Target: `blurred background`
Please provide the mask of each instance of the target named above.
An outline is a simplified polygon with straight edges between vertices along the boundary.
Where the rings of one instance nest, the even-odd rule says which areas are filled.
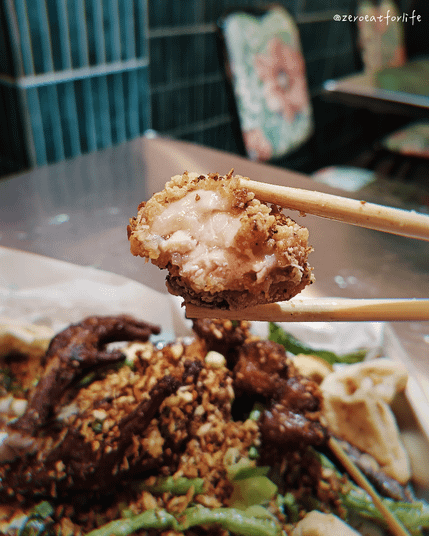
[[[163,135],[237,153],[242,151],[234,126],[235,120],[219,47],[217,21],[227,10],[260,5],[256,0],[0,0],[0,176],[119,144],[151,130]],[[370,148],[375,139],[405,124],[410,118],[400,114],[380,114],[327,99],[324,90],[324,82],[358,72],[362,69],[362,60],[358,50],[355,24],[335,21],[334,14],[354,14],[357,2],[349,0],[280,0],[279,4],[286,8],[295,20],[299,29],[314,117],[315,129],[312,144],[289,156],[281,165],[309,173],[328,165],[353,163]],[[411,14],[413,9],[423,17],[420,25],[403,24],[408,59],[429,53],[428,24],[429,13],[427,0],[402,0],[397,3],[399,11]]]

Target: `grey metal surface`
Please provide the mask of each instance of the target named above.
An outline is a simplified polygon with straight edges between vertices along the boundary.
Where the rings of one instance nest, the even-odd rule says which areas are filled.
[[[16,248],[83,265],[93,266],[132,278],[161,291],[165,291],[164,273],[130,254],[126,232],[128,220],[137,213],[138,204],[163,186],[172,175],[187,171],[227,173],[232,167],[239,174],[258,180],[349,196],[349,194],[312,181],[303,175],[267,165],[255,163],[235,155],[184,142],[158,137],[143,137],[118,146],[11,177],[0,181],[0,246]],[[308,227],[314,251],[310,257],[317,282],[311,288],[313,295],[322,296],[381,298],[427,298],[429,294],[429,243],[364,229],[308,215],[304,217],[292,212],[291,217]],[[397,323],[394,327],[418,368],[429,373],[429,322]],[[23,270],[31,271],[31,266],[22,266]],[[365,200],[372,201],[368,192]]]

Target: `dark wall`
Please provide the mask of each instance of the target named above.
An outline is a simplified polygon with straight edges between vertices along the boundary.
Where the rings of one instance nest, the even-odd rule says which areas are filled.
[[[239,148],[234,132],[222,66],[217,46],[216,21],[227,10],[243,6],[258,6],[261,2],[237,0],[150,0],[149,5],[150,70],[152,109],[152,125],[155,130],[179,138],[226,150],[238,152]],[[332,17],[336,14],[347,14],[352,12],[354,2],[349,0],[282,0],[281,4],[295,17],[299,27],[316,121],[316,133],[313,142],[308,148],[287,159],[283,165],[305,170],[339,160],[347,160],[351,153],[356,152],[363,137],[362,115],[352,109],[325,101],[322,96],[322,85],[325,80],[342,76],[356,71],[356,51],[353,25],[345,22],[335,22]]]
[[[138,17],[134,17],[136,43],[143,43],[143,49],[136,50],[137,56],[147,58],[147,64],[139,70],[139,77],[130,72],[110,76],[111,87],[123,84],[125,108],[130,108],[129,119],[124,131],[127,138],[139,135],[148,127],[166,135],[234,152],[240,152],[239,140],[235,135],[233,118],[216,37],[216,21],[226,11],[234,8],[260,5],[258,0],[133,0]],[[371,142],[367,134],[380,130],[372,128],[380,119],[371,114],[326,100],[322,88],[324,80],[353,73],[360,68],[356,49],[355,28],[351,23],[334,21],[334,15],[353,13],[356,0],[277,0],[295,17],[300,31],[314,111],[316,130],[312,143],[280,164],[308,172],[324,165],[348,162]],[[24,132],[25,120],[33,117],[31,110],[23,111],[23,92],[8,81],[16,72],[8,34],[4,3],[0,2],[0,118],[0,175],[28,166],[29,161]],[[427,24],[417,27],[406,27],[407,41],[411,55],[429,53]],[[114,128],[120,118],[115,111],[117,92],[111,89],[106,111],[110,109],[111,144],[123,141]],[[400,9],[410,12],[414,9],[429,20],[429,2],[425,0],[399,0]],[[49,0],[49,17],[55,64],[59,47],[55,45],[59,32],[55,30],[56,17],[52,10],[56,3]],[[81,108],[78,128],[84,133],[85,106],[79,92],[81,82],[75,81],[76,98]],[[89,16],[85,18],[88,28],[89,56],[91,61],[91,50],[97,48]],[[96,139],[89,145],[81,135],[81,151],[101,149],[103,144]],[[134,113],[129,104],[130,86],[137,91],[138,112]],[[79,38],[70,28],[73,68],[79,67],[79,59],[73,56],[73,43],[79,43]],[[104,8],[103,22],[105,35],[109,36],[112,25]],[[99,136],[106,132],[105,122],[95,108],[93,113],[99,116]],[[93,98],[97,99],[96,81],[104,82],[101,76],[92,82]],[[106,36],[106,62],[109,61],[110,42]],[[73,156],[65,140],[64,157]],[[123,9],[130,0],[121,0],[118,5]],[[58,155],[48,153],[48,161],[54,161]],[[383,118],[383,126],[390,129],[392,125]],[[41,86],[39,91],[41,99],[47,89]],[[64,101],[58,85],[59,105]],[[49,115],[52,111],[51,101],[47,99]],[[85,0],[88,10],[93,4],[91,0]],[[41,32],[33,31],[32,38],[36,39]],[[49,128],[45,128],[45,137],[49,141]],[[127,82],[132,75],[135,79],[133,85]],[[71,10],[75,2],[71,1],[67,4]],[[124,32],[130,25],[122,24]],[[26,0],[29,6],[33,0]]]

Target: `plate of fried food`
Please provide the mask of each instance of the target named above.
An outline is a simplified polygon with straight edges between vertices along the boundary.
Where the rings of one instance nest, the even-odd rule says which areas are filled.
[[[88,536],[135,535],[184,536],[220,535],[278,536],[423,534],[429,527],[428,435],[415,404],[428,404],[405,364],[403,350],[387,322],[254,322],[213,317],[187,319],[175,296],[160,293],[122,276],[0,247],[2,270],[0,288],[0,533],[8,534]],[[272,231],[271,242],[247,253],[256,296],[264,292],[270,300],[289,299],[313,280],[307,261],[306,231],[263,209],[262,217]],[[203,297],[208,309],[245,306],[233,287],[210,291],[194,267],[207,253],[197,250],[194,257],[184,257],[185,248],[197,249],[183,233],[174,236],[174,213],[162,215],[161,227],[173,226],[162,240],[137,227],[146,222],[132,219],[128,237],[140,232],[133,253],[146,253],[170,268],[170,290],[192,302]],[[213,227],[223,229],[221,241],[230,243],[235,221],[219,216]],[[192,198],[204,208],[223,202],[199,191]],[[253,218],[257,204],[237,197],[237,208]],[[275,270],[266,283],[277,254],[287,254],[291,264]],[[212,222],[203,230],[213,241]],[[253,232],[264,234],[258,217]],[[179,210],[190,215],[185,201]],[[209,284],[215,289],[216,270]],[[259,301],[249,294],[246,303]],[[211,255],[211,268],[218,261]]]

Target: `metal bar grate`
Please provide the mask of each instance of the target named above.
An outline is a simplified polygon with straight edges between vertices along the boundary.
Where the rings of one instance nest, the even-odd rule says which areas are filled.
[[[5,17],[15,64],[14,76],[9,72],[0,75],[0,86],[18,94],[26,127],[26,145],[31,165],[40,165],[110,146],[142,134],[150,125],[148,71],[149,66],[146,25],[147,0],[7,0]]]

